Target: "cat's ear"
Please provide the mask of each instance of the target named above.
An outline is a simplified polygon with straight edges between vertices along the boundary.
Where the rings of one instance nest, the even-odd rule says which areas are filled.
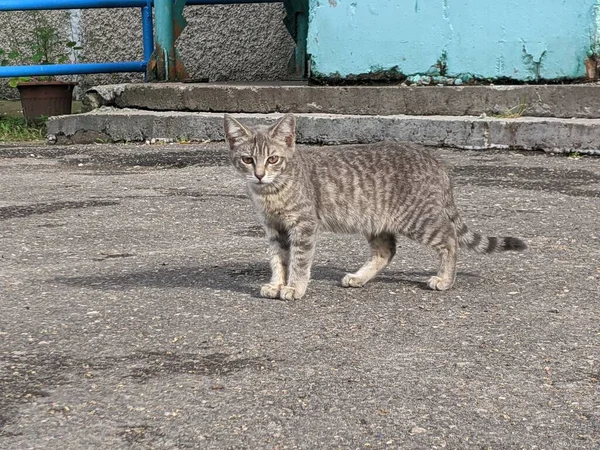
[[[224,129],[227,141],[229,145],[230,149],[233,149],[234,145],[239,142],[247,139],[252,136],[252,132],[238,121],[232,117],[228,114],[224,114]]]
[[[269,134],[272,138],[281,142],[285,143],[287,147],[293,147],[295,140],[295,117],[291,114],[286,114],[281,118],[273,125],[269,129]]]

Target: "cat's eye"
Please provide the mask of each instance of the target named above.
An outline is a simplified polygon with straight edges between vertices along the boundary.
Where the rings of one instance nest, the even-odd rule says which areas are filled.
[[[241,159],[243,163],[249,165],[253,163],[254,161],[252,157],[247,156],[243,156]]]
[[[268,163],[271,164],[276,164],[279,160],[279,156],[270,156],[267,160]]]

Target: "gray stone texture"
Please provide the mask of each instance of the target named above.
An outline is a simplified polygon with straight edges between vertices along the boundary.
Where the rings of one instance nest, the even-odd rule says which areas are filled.
[[[141,17],[141,11],[137,8],[127,8],[123,9],[95,9],[83,10],[81,19],[83,43],[84,50],[80,53],[84,62],[142,61],[143,57],[143,51]],[[144,73],[113,73],[111,74],[92,74],[80,76],[79,79],[84,90],[94,85],[111,83],[144,82]]]
[[[195,84],[161,83],[106,86],[99,87],[88,92],[85,101],[91,109],[102,105],[154,110],[263,113],[284,112],[371,115],[479,115],[484,114],[505,117],[518,116],[600,118],[600,84],[572,85],[476,86],[462,87],[417,87],[397,86],[375,87],[362,86],[346,87],[317,87],[291,83],[266,85],[256,84]]]
[[[280,3],[270,4],[221,5],[189,6],[184,9],[184,14],[189,23],[178,42],[180,54],[189,73],[192,78],[207,77],[212,81],[235,80],[243,81],[256,80],[279,80],[287,78],[287,64],[294,48],[294,43],[283,23],[284,11]],[[130,61],[142,59],[141,11],[137,8],[119,9],[95,9],[83,10],[81,14],[82,50],[79,55],[82,62]],[[0,12],[0,43],[24,42],[33,22],[31,12]],[[84,89],[93,85],[139,81],[143,81],[143,75],[132,73],[77,75]],[[68,11],[41,12],[50,15],[63,36],[70,37],[72,33]],[[7,80],[0,79],[0,98],[16,98],[16,91],[6,86]]]
[[[288,78],[287,69],[288,61],[294,50],[295,44],[283,23],[284,11],[282,4],[270,4],[220,5],[192,6],[186,7],[185,14],[189,24],[183,32],[179,49],[187,70],[192,78],[209,77],[210,81],[225,81],[234,80],[245,81],[282,80]]]
[[[319,144],[364,143],[386,140],[415,142],[429,145],[476,149],[503,148],[570,152],[575,151],[591,154],[600,154],[600,119],[517,118],[513,119],[481,118],[474,116],[372,116],[317,114],[297,114],[297,141],[301,143]],[[216,141],[224,139],[222,128],[223,117],[221,113],[183,112],[162,112],[102,107],[89,113],[51,118],[48,123],[49,141],[53,143],[76,143],[144,141],[154,139],[172,141]],[[250,124],[262,123],[276,119],[280,114],[238,114],[239,118]]]

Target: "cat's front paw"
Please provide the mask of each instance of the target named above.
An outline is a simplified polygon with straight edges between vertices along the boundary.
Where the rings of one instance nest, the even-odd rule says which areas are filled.
[[[428,281],[428,287],[433,290],[443,291],[448,289],[452,286],[453,282],[451,281],[445,280],[437,276],[432,276]]]
[[[279,298],[281,287],[280,285],[266,284],[265,284],[261,286],[260,295],[261,297],[274,299]]]
[[[283,300],[297,300],[303,297],[304,293],[304,292],[300,290],[290,286],[283,286],[281,289],[280,294],[280,298]]]
[[[364,286],[365,282],[364,280],[358,277],[357,277],[353,274],[348,274],[342,279],[341,283],[343,287],[360,287]]]

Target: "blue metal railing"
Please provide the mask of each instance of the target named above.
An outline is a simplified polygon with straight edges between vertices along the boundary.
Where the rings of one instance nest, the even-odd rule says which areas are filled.
[[[113,8],[143,7],[148,4],[146,0],[3,0],[0,4],[0,11],[44,10],[71,9]],[[232,4],[263,3],[278,3],[283,0],[187,0],[186,5]],[[153,0],[149,3],[153,4]]]
[[[112,8],[123,8],[140,7],[142,18],[143,50],[143,61],[88,63],[55,64],[49,65],[10,66],[0,66],[0,78],[8,77],[46,76],[103,73],[130,72],[146,72],[149,62],[154,50],[154,40],[152,14],[153,0],[0,0],[0,11],[47,10],[73,9]],[[253,3],[279,3],[283,0],[187,0],[186,5],[242,4]]]

